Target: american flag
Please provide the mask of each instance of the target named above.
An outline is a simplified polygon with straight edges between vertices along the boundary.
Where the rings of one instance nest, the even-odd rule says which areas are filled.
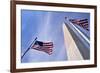
[[[44,52],[50,55],[52,54],[53,42],[48,42],[36,41],[32,47],[32,49],[33,49]]]
[[[89,27],[88,29],[89,26],[88,19],[69,19],[69,21],[70,21],[74,24],[76,24],[88,31],[89,31]]]

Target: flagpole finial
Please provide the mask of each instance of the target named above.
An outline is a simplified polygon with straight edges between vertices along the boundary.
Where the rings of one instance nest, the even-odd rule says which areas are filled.
[[[37,40],[37,37],[34,39]]]

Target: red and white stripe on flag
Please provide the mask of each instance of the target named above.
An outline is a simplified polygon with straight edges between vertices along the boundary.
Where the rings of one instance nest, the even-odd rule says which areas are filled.
[[[88,20],[89,19],[71,19],[68,21],[70,21],[74,24],[76,24],[83,28],[87,30],[89,30],[88,27],[89,27]]]
[[[52,54],[53,42],[46,42],[36,41],[36,44],[33,45],[32,48],[33,49],[44,52],[50,55]]]

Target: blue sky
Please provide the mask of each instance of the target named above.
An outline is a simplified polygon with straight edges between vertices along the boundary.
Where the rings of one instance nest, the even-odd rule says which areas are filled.
[[[64,39],[62,27],[62,24],[65,20],[66,15],[67,17],[73,19],[71,18],[77,19],[88,18],[86,19],[90,20],[90,15],[89,13],[85,13],[71,12],[60,12],[46,11],[42,11],[26,10],[21,10],[21,54],[23,54],[27,48],[28,48],[31,43],[37,36],[38,39],[37,40],[45,42],[53,42],[54,46],[53,50],[53,54],[51,55],[45,54],[47,53],[42,52],[32,49],[29,50],[26,54],[22,60],[22,62],[28,63],[29,62],[40,62],[55,61],[66,61],[67,59],[67,54],[64,43]]]

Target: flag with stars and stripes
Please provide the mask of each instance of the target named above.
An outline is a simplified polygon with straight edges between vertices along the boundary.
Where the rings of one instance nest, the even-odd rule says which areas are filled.
[[[74,24],[76,24],[88,31],[89,31],[89,27],[88,29],[89,26],[88,19],[70,19],[69,21],[73,23]]]
[[[33,49],[44,52],[50,55],[52,54],[53,42],[48,42],[36,41],[32,47],[32,49]]]

